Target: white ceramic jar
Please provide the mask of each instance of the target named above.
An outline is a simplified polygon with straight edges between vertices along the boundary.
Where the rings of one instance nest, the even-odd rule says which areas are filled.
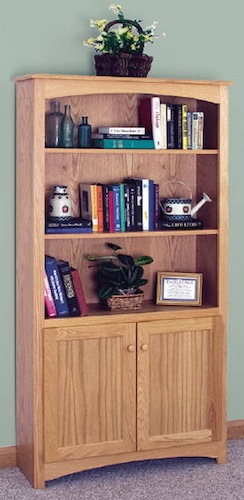
[[[71,218],[72,216],[71,204],[71,200],[69,195],[67,186],[54,186],[53,194],[51,196],[49,202],[49,216],[52,220],[53,218],[57,219],[66,220]]]

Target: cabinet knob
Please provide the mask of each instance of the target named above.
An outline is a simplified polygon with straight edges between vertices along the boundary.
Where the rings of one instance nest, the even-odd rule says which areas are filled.
[[[147,344],[143,344],[141,347],[142,352],[143,351],[147,351],[149,347]]]
[[[129,345],[127,348],[128,351],[130,352],[134,352],[135,350],[135,346],[133,345]]]

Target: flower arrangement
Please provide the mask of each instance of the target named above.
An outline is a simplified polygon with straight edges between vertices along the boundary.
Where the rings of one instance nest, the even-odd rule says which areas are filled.
[[[117,14],[117,20],[109,22],[105,19],[95,20],[90,20],[90,26],[98,29],[99,35],[95,38],[90,38],[82,43],[86,46],[94,48],[96,52],[107,54],[117,54],[124,53],[133,55],[142,54],[145,46],[148,43],[153,43],[158,36],[155,33],[157,22],[155,21],[149,26],[143,29],[140,24],[141,20],[130,20],[125,18],[121,5],[111,4],[109,8],[115,14]],[[120,26],[110,31],[111,28],[118,24]]]

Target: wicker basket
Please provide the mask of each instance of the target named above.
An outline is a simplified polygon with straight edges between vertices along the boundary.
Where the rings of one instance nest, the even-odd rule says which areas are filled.
[[[126,53],[121,53],[119,54],[100,54],[94,56],[95,62],[95,67],[97,76],[128,76],[128,68],[129,62],[132,56]]]
[[[137,77],[147,77],[149,70],[150,72],[152,61],[153,61],[153,57],[145,54],[141,54],[139,55],[133,55],[129,61],[128,66],[128,76]]]
[[[107,299],[106,298],[105,304],[107,309],[114,310],[132,310],[141,308],[142,302],[144,297],[144,293],[137,293],[139,294],[123,295],[115,295]]]
[[[153,57],[141,53],[134,55],[122,52],[115,54],[97,54],[94,56],[96,73],[99,76],[119,76],[146,77],[151,67]],[[139,34],[143,31],[139,23],[125,18],[124,22],[115,20],[110,22],[105,26],[104,31],[108,32],[114,25],[121,24],[124,26],[134,26]],[[144,43],[142,49],[144,48]]]

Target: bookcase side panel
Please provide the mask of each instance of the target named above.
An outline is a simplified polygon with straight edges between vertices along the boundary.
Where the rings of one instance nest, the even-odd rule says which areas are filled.
[[[43,309],[43,250],[44,246],[43,233],[43,192],[44,124],[41,106],[43,95],[43,83],[24,81],[17,84],[17,198],[17,210],[16,214],[17,224],[16,244],[17,248],[16,281],[17,297],[17,434],[18,464],[32,483],[38,487],[43,485],[42,442],[42,349],[41,330],[44,316]]]

